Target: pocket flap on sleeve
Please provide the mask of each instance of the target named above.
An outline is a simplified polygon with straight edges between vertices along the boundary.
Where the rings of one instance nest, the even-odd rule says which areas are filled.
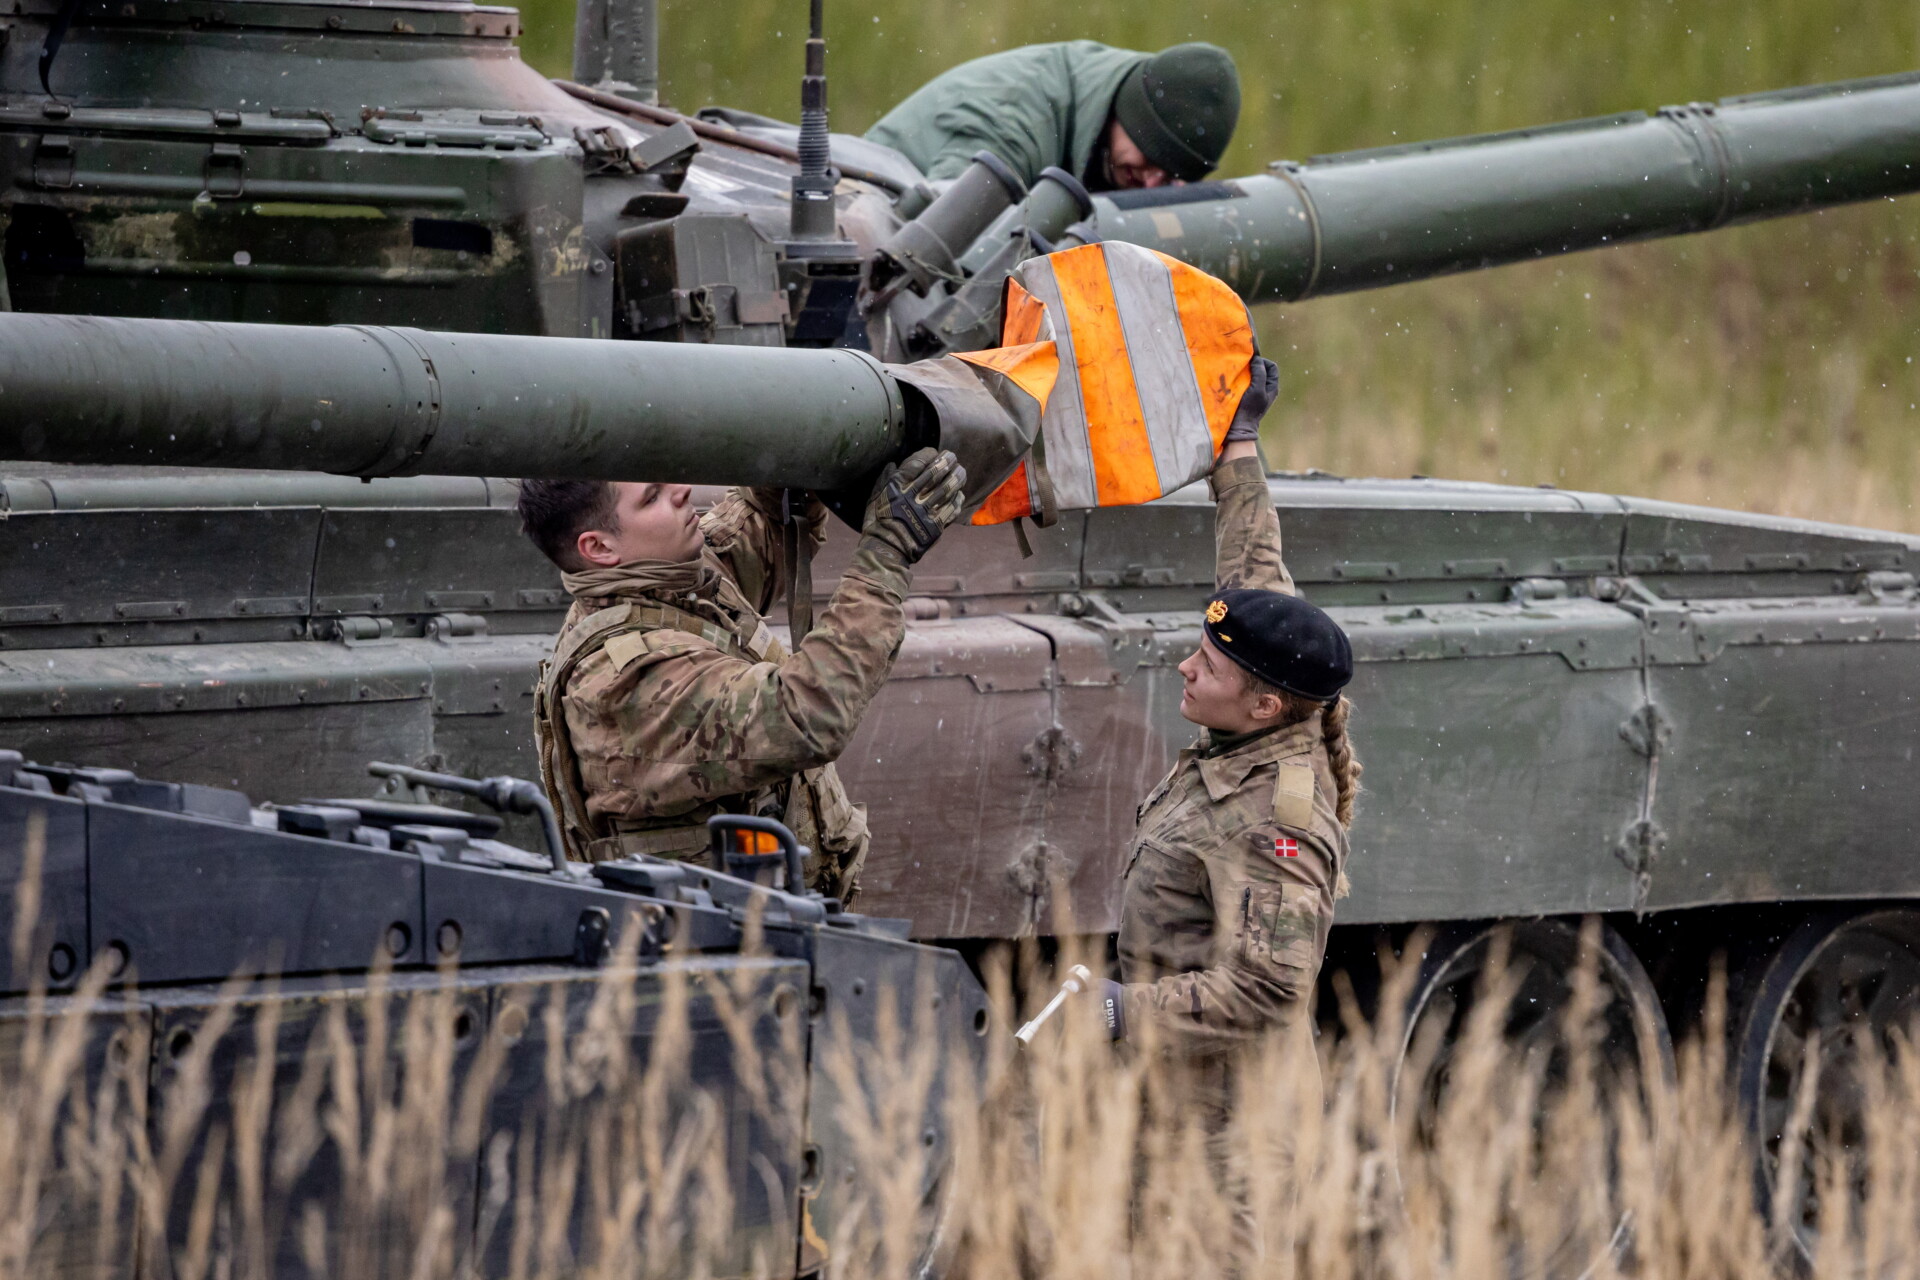
[[[1312,886],[1284,882],[1249,885],[1243,929],[1243,944],[1249,957],[1308,971],[1315,969],[1331,912],[1323,903],[1324,895]]]
[[[1309,829],[1313,816],[1313,804],[1316,786],[1314,769],[1310,763],[1282,763],[1277,771],[1272,806],[1274,821],[1282,826],[1302,830]]]

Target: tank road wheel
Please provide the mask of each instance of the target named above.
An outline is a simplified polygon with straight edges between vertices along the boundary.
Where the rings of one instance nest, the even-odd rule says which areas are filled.
[[[1757,1189],[1763,1209],[1772,1215],[1777,1200],[1784,1199],[1776,1227],[1790,1228],[1793,1246],[1810,1263],[1818,1240],[1820,1168],[1830,1158],[1845,1158],[1864,1133],[1864,1096],[1855,1068],[1862,1048],[1891,1054],[1897,1032],[1913,1032],[1920,1007],[1920,911],[1908,908],[1867,908],[1826,913],[1804,922],[1767,958],[1740,1013],[1734,1066],[1738,1104],[1755,1144]],[[1804,1065],[1811,1054],[1817,1074],[1809,1109],[1795,1125],[1796,1102]],[[1864,1171],[1856,1165],[1849,1180],[1857,1203],[1864,1194]],[[1782,1155],[1793,1161],[1794,1185],[1781,1191]]]
[[[1583,948],[1578,924],[1543,918],[1442,933],[1428,949],[1412,996],[1392,1091],[1398,1149],[1395,1164],[1402,1191],[1433,1145],[1457,1071],[1468,1066],[1455,1058],[1503,934],[1507,951],[1506,971],[1515,991],[1502,1026],[1503,1041],[1516,1060],[1538,1072],[1540,1104],[1534,1108],[1535,1157],[1547,1150],[1552,1102],[1566,1088],[1571,1061],[1567,1022]],[[1596,973],[1602,989],[1592,1079],[1599,1096],[1612,1098],[1624,1090],[1639,1089],[1655,1141],[1665,1141],[1670,1129],[1663,1102],[1675,1072],[1672,1042],[1659,999],[1639,959],[1612,928],[1600,925]],[[1529,1224],[1533,1260],[1530,1266],[1515,1247],[1513,1267],[1556,1278],[1588,1275],[1625,1246],[1631,1225],[1625,1214],[1580,1228],[1574,1221],[1542,1233],[1537,1219]],[[1498,1078],[1507,1082],[1495,1106],[1518,1094],[1512,1062],[1502,1064]],[[1610,1109],[1601,1108],[1597,1119],[1610,1139],[1615,1128]],[[1650,1096],[1636,1081],[1660,1080],[1662,1088]],[[1608,1177],[1615,1175],[1608,1155]]]

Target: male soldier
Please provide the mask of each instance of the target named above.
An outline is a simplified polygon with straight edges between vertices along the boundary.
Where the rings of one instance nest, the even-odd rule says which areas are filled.
[[[1201,645],[1183,664],[1182,715],[1208,730],[1143,801],[1124,883],[1118,946],[1122,982],[1103,983],[1103,1004],[1112,1036],[1153,1039],[1169,1050],[1183,1077],[1176,1098],[1192,1109],[1209,1137],[1209,1156],[1245,1215],[1245,1193],[1224,1141],[1241,1053],[1255,1045],[1286,1046],[1319,1089],[1307,1013],[1337,899],[1342,894],[1358,766],[1346,735],[1351,653],[1345,634],[1324,612],[1297,597],[1282,559],[1279,525],[1255,447],[1257,424],[1278,390],[1273,363],[1259,357],[1211,481],[1216,513],[1216,590],[1204,612]]]
[[[952,454],[922,448],[876,485],[853,557],[830,604],[790,655],[768,634],[763,615],[782,590],[782,490],[734,490],[699,518],[686,485],[525,480],[517,503],[525,532],[563,571],[563,583],[575,599],[536,695],[536,727],[544,781],[566,828],[571,856],[595,862],[637,853],[700,861],[708,846],[705,819],[725,811],[781,819],[816,853],[811,887],[850,901],[869,842],[864,809],[849,803],[833,766],[890,669],[902,641],[910,569],[960,511],[965,473]],[[815,544],[824,539],[825,508],[813,501],[799,516]]]
[[[958,177],[977,150],[991,151],[1031,185],[1045,167],[1056,166],[1078,176],[1091,191],[1155,187],[1198,180],[1216,168],[1237,123],[1240,99],[1236,67],[1227,51],[1205,43],[1182,44],[1151,55],[1083,40],[1021,47],[969,61],[936,77],[885,115],[864,136],[904,153],[930,179]]]

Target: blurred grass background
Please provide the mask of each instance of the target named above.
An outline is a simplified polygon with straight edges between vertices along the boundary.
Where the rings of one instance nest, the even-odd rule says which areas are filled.
[[[1281,361],[1286,390],[1267,431],[1274,464],[1360,475],[1424,474],[1624,492],[1920,531],[1914,439],[1920,425],[1910,305],[1920,284],[1920,201],[1911,199],[1259,312],[1265,350]],[[1008,0],[828,0],[830,91],[835,129],[858,133],[927,78],[966,58],[1028,42],[1087,37],[1146,50],[1200,38],[1231,48],[1241,67],[1245,108],[1223,175],[1256,172],[1271,159],[1495,129],[1920,67],[1920,7],[1894,0],[1476,0],[1356,0],[1328,6],[1258,0],[1085,0],[1069,7]],[[686,110],[721,102],[789,119],[796,117],[805,0],[662,0],[664,100]],[[572,0],[524,0],[526,57],[549,74],[566,75],[570,59]]]

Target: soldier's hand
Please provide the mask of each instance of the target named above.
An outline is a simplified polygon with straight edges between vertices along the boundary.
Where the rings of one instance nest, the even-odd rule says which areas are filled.
[[[1264,357],[1255,354],[1249,365],[1250,380],[1224,439],[1225,444],[1257,441],[1260,422],[1277,398],[1279,383],[1277,364]]]
[[[956,519],[964,506],[965,471],[953,453],[928,447],[918,450],[897,466],[887,466],[870,500],[863,525],[863,533],[878,538],[894,548],[908,565],[916,563],[939,538],[944,528]]]

